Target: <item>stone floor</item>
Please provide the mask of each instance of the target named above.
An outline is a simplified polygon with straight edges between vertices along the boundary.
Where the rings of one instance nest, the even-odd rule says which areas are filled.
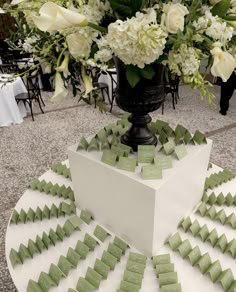
[[[80,137],[83,135],[87,136],[95,133],[95,131],[110,122],[116,121],[120,113],[119,109],[115,106],[112,114],[108,113],[102,114],[91,106],[86,105],[78,102],[77,98],[70,98],[59,104],[52,104],[48,99],[50,93],[44,93],[44,100],[46,101],[45,114],[41,114],[38,108],[35,106],[35,122],[32,122],[31,117],[27,117],[22,124],[3,128],[0,128],[0,246],[0,291],[9,292],[16,291],[12,282],[6,266],[4,239],[11,208],[13,208],[20,197],[33,177],[37,177],[45,172],[52,163],[57,161],[61,161],[67,158],[67,154],[66,150],[68,146],[79,141]],[[227,116],[222,116],[218,112],[219,87],[213,89],[216,95],[215,106],[209,106],[206,100],[201,100],[197,91],[191,90],[183,85],[180,89],[180,98],[175,110],[173,109],[170,96],[168,97],[165,106],[164,115],[162,115],[160,110],[152,114],[153,118],[157,118],[165,120],[169,122],[173,125],[181,124],[192,131],[198,129],[206,133],[214,141],[211,160],[218,165],[228,168],[236,172],[236,93],[232,98],[229,112]]]

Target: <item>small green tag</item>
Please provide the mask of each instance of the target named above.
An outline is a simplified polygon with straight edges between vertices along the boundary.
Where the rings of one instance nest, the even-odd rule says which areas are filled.
[[[138,162],[141,163],[152,163],[154,161],[155,151],[155,146],[153,145],[138,145]]]
[[[104,130],[106,129],[102,129],[96,134],[96,138],[98,138],[100,142],[104,142],[102,141],[107,140],[107,132]]]
[[[182,144],[183,145],[179,145],[175,147],[175,153],[178,159],[180,160],[182,159],[187,155],[187,151],[186,147]]]
[[[142,172],[141,174],[143,179],[162,179],[162,170],[159,166],[155,165],[147,165],[142,167]]]
[[[106,164],[111,165],[109,166],[114,166],[116,165],[117,155],[118,154],[116,154],[110,150],[105,150],[102,155],[101,161]]]
[[[154,159],[155,164],[158,166],[162,169],[167,169],[172,168],[172,158],[171,156],[157,155]]]
[[[121,149],[117,144],[116,146],[114,145],[111,146],[111,151],[119,156],[126,156],[126,153],[124,149]]]
[[[205,135],[198,130],[196,130],[195,135],[194,133],[193,139],[196,143],[200,145],[201,144],[205,143],[206,145],[207,141]]]
[[[163,147],[164,148],[164,152],[168,155],[174,152],[175,146],[175,144],[173,140],[170,140],[170,141],[164,144]]]
[[[117,166],[118,168],[124,170],[132,172],[135,172],[136,165],[137,163],[136,159],[127,157],[119,157],[119,160]]]
[[[92,138],[88,146],[87,150],[90,151],[98,151],[100,150],[100,146],[98,141],[95,137],[93,138]]]

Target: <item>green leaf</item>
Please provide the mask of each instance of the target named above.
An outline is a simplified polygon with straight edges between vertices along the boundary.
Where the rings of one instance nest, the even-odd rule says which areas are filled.
[[[211,11],[213,15],[214,16],[219,15],[217,16],[223,17],[225,16],[230,7],[230,0],[222,0],[215,5],[214,6],[211,10]]]
[[[229,21],[236,21],[236,15],[234,14],[235,15],[231,14],[233,15],[222,16],[223,19]]]
[[[130,18],[131,17],[135,15],[137,11],[139,11],[147,6],[148,0],[109,0],[111,6],[113,10],[116,17],[119,18],[124,19],[128,17]]]
[[[151,67],[153,66],[147,65],[142,69],[139,69],[139,71],[140,75],[146,79],[152,80],[153,76],[154,78],[155,73],[154,69]]]
[[[126,73],[126,77],[128,81],[132,88],[134,88],[139,82],[140,81],[139,70],[137,67],[130,65],[131,66],[127,66]]]

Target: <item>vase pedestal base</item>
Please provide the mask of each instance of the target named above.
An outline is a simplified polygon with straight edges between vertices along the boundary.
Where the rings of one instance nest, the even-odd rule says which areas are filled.
[[[108,166],[100,161],[101,157],[101,152],[86,152],[84,151],[76,152],[77,144],[69,148],[69,161],[76,202],[82,209],[89,209],[99,223],[116,234],[128,243],[149,257],[158,253],[158,251],[170,234],[175,231],[180,220],[192,211],[200,201],[202,196],[206,177],[212,142],[208,139],[208,143],[203,145],[188,145],[186,148],[188,153],[186,157],[179,161],[176,159],[173,160],[173,168],[167,170],[163,170],[163,178],[160,180],[143,180],[140,175],[141,166],[137,167],[136,172],[132,173]]]

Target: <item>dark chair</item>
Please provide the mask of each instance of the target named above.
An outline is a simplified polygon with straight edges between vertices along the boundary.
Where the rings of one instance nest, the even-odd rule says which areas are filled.
[[[19,71],[19,69],[17,65],[15,64],[4,64],[6,63],[0,65],[0,73],[5,74],[9,74],[18,73]]]
[[[3,64],[15,64],[14,57],[15,56],[11,53],[3,53],[5,54],[1,54],[1,59]]]
[[[99,82],[98,80],[101,74],[101,70],[98,68],[91,68],[87,70],[87,74],[92,78],[93,87],[97,89],[97,90],[101,90],[102,96],[103,101],[105,101],[105,98],[104,91],[107,95],[109,100],[110,100],[109,93],[109,89],[107,84],[102,82]],[[97,101],[97,94],[94,95],[94,101],[95,107],[96,109]],[[90,92],[89,97],[89,101],[91,101],[92,94]]]
[[[116,94],[116,91],[115,90],[117,85],[117,81],[115,77],[117,76],[117,73],[115,68],[110,68],[112,69],[106,69],[108,70],[101,72],[104,74],[109,75],[109,76],[111,83],[111,98],[109,94],[108,97],[110,105],[110,112],[112,112],[114,102]]]
[[[180,77],[176,74],[171,73],[169,69],[170,68],[166,68],[165,76],[164,81],[164,86],[165,96],[164,101],[162,104],[162,115],[164,112],[164,105],[166,98],[167,95],[170,94],[172,98],[172,104],[174,109],[175,109],[175,105],[178,103],[179,95],[179,89]]]
[[[28,104],[31,112],[32,119],[34,122],[34,118],[32,105],[33,101],[37,102],[39,105],[41,112],[44,113],[44,112],[41,105],[41,101],[43,102],[41,95],[39,84],[38,75],[31,75],[26,78],[26,83],[27,93],[22,93],[15,96],[17,97],[15,97],[18,104],[21,100],[23,102],[25,107],[26,107],[26,104]]]

